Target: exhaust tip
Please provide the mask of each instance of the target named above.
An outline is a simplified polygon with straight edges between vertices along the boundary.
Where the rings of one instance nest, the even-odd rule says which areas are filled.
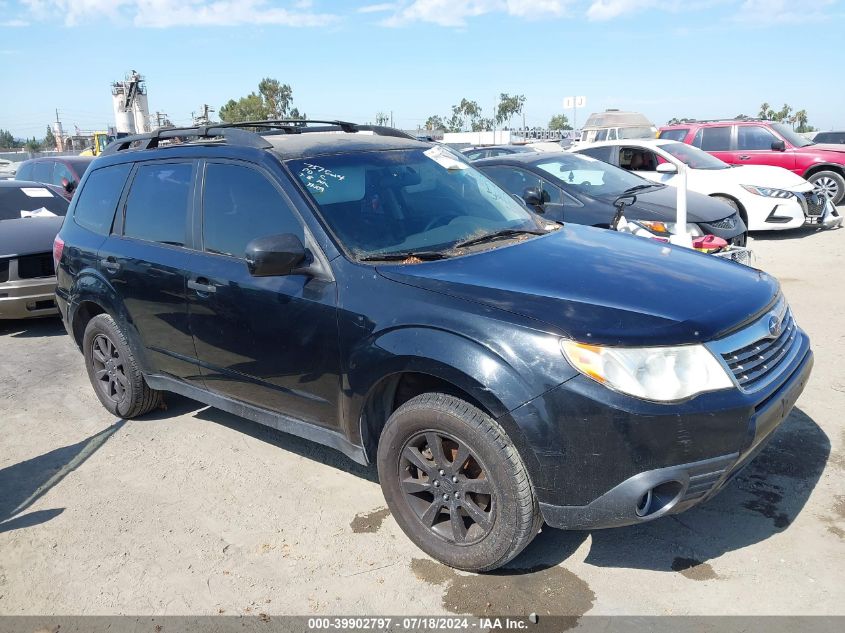
[[[644,492],[637,502],[635,507],[635,511],[638,517],[643,518],[651,517],[659,513],[664,513],[673,507],[680,497],[684,485],[678,481],[671,480],[660,484]]]

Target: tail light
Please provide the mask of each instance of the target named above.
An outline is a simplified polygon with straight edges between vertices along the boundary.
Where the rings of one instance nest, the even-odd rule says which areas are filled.
[[[64,245],[65,244],[62,238],[58,235],[54,238],[53,251],[53,261],[55,270],[58,271],[63,251]]]

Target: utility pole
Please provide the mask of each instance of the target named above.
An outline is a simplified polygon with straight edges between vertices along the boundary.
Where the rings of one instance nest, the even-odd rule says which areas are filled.
[[[194,119],[195,124],[200,125],[207,125],[210,123],[210,119],[209,115],[216,110],[207,104],[202,104],[201,115],[194,117],[194,113],[191,114]]]

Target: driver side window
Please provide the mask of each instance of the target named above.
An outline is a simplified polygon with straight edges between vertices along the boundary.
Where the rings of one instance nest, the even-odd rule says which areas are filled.
[[[658,157],[654,152],[648,149],[636,147],[624,147],[620,149],[620,156],[619,163],[621,168],[631,171],[645,171],[647,172],[656,171],[659,162]]]
[[[484,172],[500,186],[508,192],[521,198],[527,188],[541,188],[544,192],[544,201],[548,204],[564,204],[564,198],[563,193],[559,187],[547,179],[530,171],[516,167],[506,166],[493,166],[483,168]]]

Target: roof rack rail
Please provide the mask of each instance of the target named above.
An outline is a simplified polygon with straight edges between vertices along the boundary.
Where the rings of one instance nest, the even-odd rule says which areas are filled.
[[[738,121],[741,122],[753,122],[768,121],[768,119],[763,119],[758,117],[742,116],[731,118],[701,119],[683,119],[675,125],[683,125],[689,123],[707,123],[730,122]]]
[[[395,128],[375,125],[362,125],[340,120],[288,119],[267,120],[212,124],[207,126],[179,127],[158,129],[148,133],[123,137],[109,144],[100,155],[108,155],[127,150],[145,150],[159,147],[161,140],[189,137],[200,139],[223,139],[227,144],[253,147],[261,149],[269,149],[273,146],[260,133],[242,128],[258,128],[270,130],[269,134],[297,134],[313,132],[339,131],[349,133],[368,131],[381,136],[390,136],[413,139],[409,134]],[[310,123],[324,124],[318,127],[306,127]]]

